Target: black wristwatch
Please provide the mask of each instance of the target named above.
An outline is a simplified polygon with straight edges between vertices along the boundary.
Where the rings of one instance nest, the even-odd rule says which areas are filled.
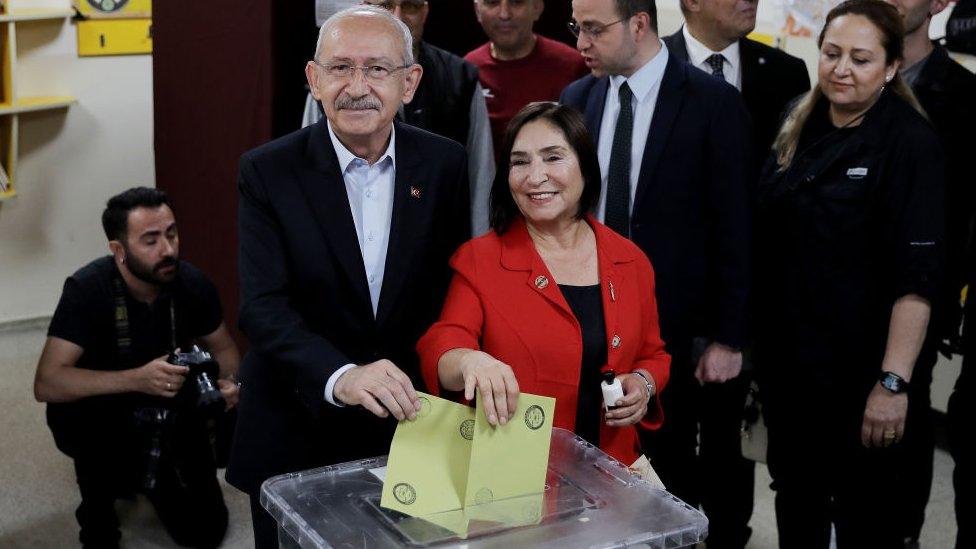
[[[906,393],[910,384],[900,376],[892,372],[882,371],[879,377],[879,382],[882,387],[894,394]]]

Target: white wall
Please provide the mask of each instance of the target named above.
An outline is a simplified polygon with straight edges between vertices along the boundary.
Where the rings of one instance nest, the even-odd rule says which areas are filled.
[[[0,323],[51,314],[57,302],[64,278],[92,259],[108,251],[100,225],[100,214],[108,197],[128,187],[138,185],[154,186],[152,87],[152,59],[149,55],[94,58],[78,58],[75,24],[67,20],[18,23],[18,70],[15,81],[21,95],[73,95],[79,101],[67,109],[20,116],[20,154],[16,177],[18,196],[0,204]],[[9,0],[12,10],[21,7],[70,7],[70,0]]]

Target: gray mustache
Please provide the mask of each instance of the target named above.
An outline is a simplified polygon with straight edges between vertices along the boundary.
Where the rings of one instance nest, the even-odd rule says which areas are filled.
[[[360,110],[380,110],[380,102],[375,98],[370,96],[366,96],[358,98],[354,98],[347,96],[337,98],[335,105],[337,109]]]

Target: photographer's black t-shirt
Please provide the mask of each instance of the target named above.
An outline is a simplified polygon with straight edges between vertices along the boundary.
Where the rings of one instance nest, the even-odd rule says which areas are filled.
[[[214,332],[222,322],[222,312],[216,288],[198,268],[182,260],[179,264],[178,275],[151,305],[134,300],[125,290],[125,297],[131,342],[128,359],[118,356],[113,281],[118,274],[112,256],[106,256],[93,261],[69,277],[65,282],[62,294],[48,331],[48,336],[61,338],[76,344],[85,349],[75,367],[97,370],[123,370],[140,366],[173,350],[171,333],[170,304],[174,305],[176,325],[176,346],[186,351],[196,339]],[[48,405],[48,419],[57,440],[61,431],[76,429],[79,423],[90,423],[90,417],[100,417],[99,423],[115,420],[127,409],[157,400],[147,395],[130,394],[90,397],[75,402]]]

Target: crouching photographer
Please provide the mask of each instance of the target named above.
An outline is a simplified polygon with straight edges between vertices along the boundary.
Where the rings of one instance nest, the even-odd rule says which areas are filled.
[[[179,238],[174,215],[164,192],[155,189],[133,188],[110,199],[101,218],[112,254],[91,262],[66,280],[37,369],[34,389],[37,400],[48,403],[47,418],[58,448],[73,459],[82,502],[76,512],[84,547],[117,547],[121,536],[114,506],[116,499],[145,493],[174,542],[184,546],[206,548],[219,546],[227,528],[227,511],[216,475],[219,457],[215,433],[226,431],[229,414],[237,403],[239,388],[235,378],[240,355],[222,320],[222,311],[215,287],[196,267],[179,260]]]

